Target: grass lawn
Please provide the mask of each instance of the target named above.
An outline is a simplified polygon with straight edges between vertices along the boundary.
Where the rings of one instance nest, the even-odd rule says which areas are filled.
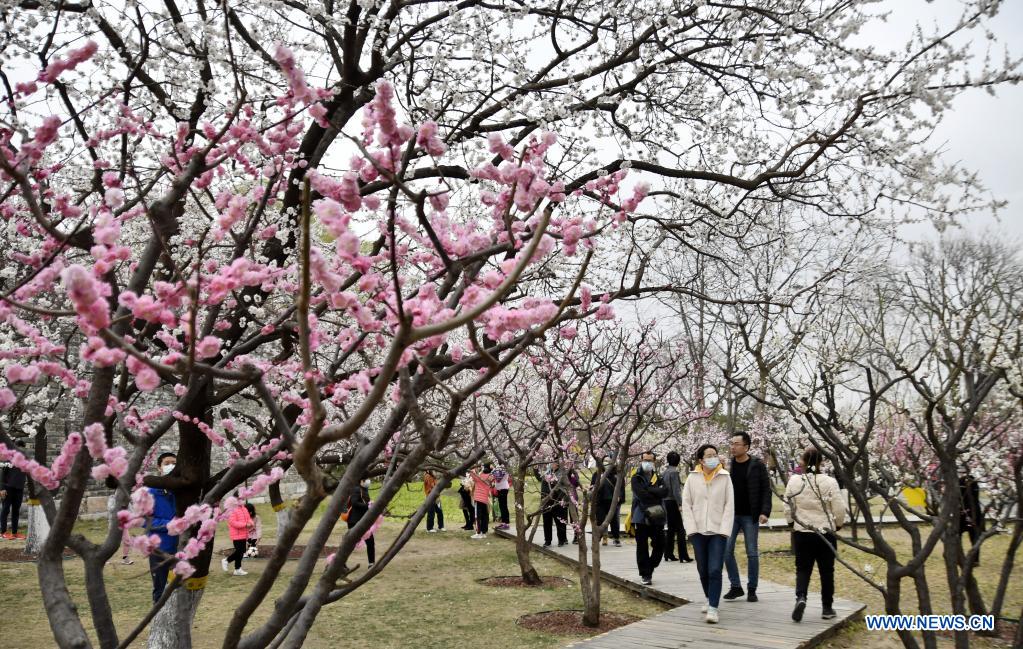
[[[529,589],[486,587],[475,580],[491,576],[519,574],[512,542],[492,537],[484,541],[473,541],[462,530],[428,535],[422,528],[383,573],[352,595],[322,611],[305,646],[311,649],[372,646],[376,648],[472,646],[490,640],[508,648],[557,647],[577,638],[524,630],[515,623],[521,615],[548,610],[580,608],[581,602],[574,572],[562,564],[535,554],[536,565],[541,574],[565,577],[573,581],[572,587]],[[0,563],[0,609],[9,612],[0,618],[0,635],[8,646],[41,648],[54,646],[43,608],[33,563]],[[197,648],[218,647],[226,622],[266,561],[246,560],[247,577],[232,577],[215,567],[197,614],[193,638]],[[108,589],[120,633],[127,633],[130,623],[142,617],[149,605],[150,582],[145,562],[137,558],[134,566],[121,566],[115,558],[108,567]],[[604,609],[646,617],[665,610],[663,606],[607,585],[603,590]],[[72,558],[64,563],[71,592],[85,620],[89,620],[81,564]],[[388,520],[377,535],[378,554],[395,535],[402,522]],[[257,506],[264,523],[265,540],[272,542],[276,525],[268,505]],[[83,521],[78,529],[93,538],[104,534],[104,521]],[[462,524],[460,513],[445,500],[445,513],[451,515],[450,531]],[[274,591],[256,617],[261,622],[267,615],[280,586]],[[229,546],[225,527],[217,536],[217,548]],[[364,549],[353,556],[353,563],[365,564]],[[291,575],[296,562],[289,562],[282,576]]]

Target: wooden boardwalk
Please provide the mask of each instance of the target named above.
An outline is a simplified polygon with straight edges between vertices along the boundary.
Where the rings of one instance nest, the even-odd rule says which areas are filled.
[[[705,601],[695,563],[662,562],[654,573],[652,586],[643,586],[640,582],[635,559],[635,542],[628,538],[619,549],[610,545],[601,548],[601,574],[611,583],[676,607],[664,613],[571,645],[593,649],[620,649],[626,647],[649,647],[655,649],[702,647],[754,649],[794,649],[813,646],[862,614],[865,604],[837,598],[833,604],[838,617],[831,620],[821,620],[821,602],[819,593],[810,593],[803,621],[795,624],[790,617],[795,601],[794,589],[761,580],[757,590],[759,602],[750,604],[744,597],[733,601],[722,600],[719,609],[720,622],[716,625],[706,623],[701,608]],[[578,564],[578,545],[546,548],[536,542],[533,549],[574,566]],[[514,539],[514,528],[499,534]],[[724,575],[723,593],[728,591],[728,578]],[[543,540],[539,530],[533,541]]]

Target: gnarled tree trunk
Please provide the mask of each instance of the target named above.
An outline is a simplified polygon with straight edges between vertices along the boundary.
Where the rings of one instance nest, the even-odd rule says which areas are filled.
[[[195,581],[189,578],[184,587],[176,589],[170,596],[166,603],[153,620],[152,627],[148,640],[147,649],[191,649],[193,645],[191,635],[192,626],[196,610],[204,591],[204,587],[192,588]],[[204,583],[206,578],[201,578]]]
[[[528,536],[529,527],[525,513],[524,496],[526,477],[526,470],[525,466],[520,466],[516,473],[515,480],[513,486],[516,532],[516,557],[519,564],[521,576],[525,585],[538,586],[542,584],[542,580],[531,561],[530,552],[530,542]]]

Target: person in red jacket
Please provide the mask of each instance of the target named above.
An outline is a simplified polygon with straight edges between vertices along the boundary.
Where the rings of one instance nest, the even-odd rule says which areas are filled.
[[[229,534],[234,547],[232,554],[222,559],[221,564],[222,570],[226,572],[229,570],[229,562],[233,561],[235,565],[234,576],[243,576],[249,574],[241,568],[242,560],[246,551],[248,535],[254,528],[254,523],[245,505],[239,503],[231,512],[228,519]]]

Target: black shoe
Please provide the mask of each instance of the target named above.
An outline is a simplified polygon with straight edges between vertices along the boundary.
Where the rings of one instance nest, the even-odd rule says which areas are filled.
[[[740,587],[731,587],[729,591],[723,596],[723,599],[728,600],[733,600],[738,598],[744,595],[745,591]]]
[[[757,602],[759,601],[757,596],[756,593],[755,589],[750,589],[748,592],[747,597],[747,601],[750,602]]]
[[[671,556],[665,556],[663,561],[670,562],[674,562],[679,560],[675,556]]]
[[[803,598],[799,598],[797,602],[791,616],[793,621],[798,622],[802,620],[803,615],[806,605],[806,600]]]
[[[687,556],[686,557],[682,557],[680,560],[681,563],[689,563],[693,562],[693,559]]]
[[[822,619],[834,619],[837,615],[834,609],[829,606],[824,606],[822,613]]]
[[[563,547],[568,545],[568,543],[566,542],[560,542],[556,545],[558,545],[558,547]]]
[[[650,577],[643,577],[641,581],[643,585],[647,586],[652,585],[652,578]]]
[[[551,542],[545,542],[544,544],[543,542],[543,547],[549,547],[551,546]]]

